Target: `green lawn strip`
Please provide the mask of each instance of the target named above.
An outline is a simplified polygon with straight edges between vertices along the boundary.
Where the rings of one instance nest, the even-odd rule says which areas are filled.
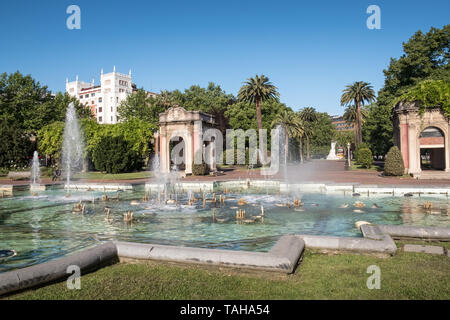
[[[393,257],[382,258],[369,255],[347,254],[328,255],[307,249],[302,262],[294,275],[283,275],[265,272],[214,267],[183,265],[159,262],[120,263],[83,276],[81,280],[81,290],[68,290],[65,282],[54,284],[8,297],[8,299],[450,299],[450,257],[417,253],[405,253],[401,250]],[[370,265],[378,265],[381,270],[381,290],[369,290],[366,286],[367,278],[371,275],[365,272]]]
[[[149,171],[142,171],[140,172],[125,173],[115,174],[109,174],[98,172],[92,172],[78,173],[74,175],[74,179],[81,179],[104,180],[120,180],[135,179],[139,179],[150,178],[153,174]]]
[[[350,170],[367,171],[383,171],[381,167],[376,165],[373,165],[369,168],[363,168],[361,165],[357,164],[353,159],[351,162]]]

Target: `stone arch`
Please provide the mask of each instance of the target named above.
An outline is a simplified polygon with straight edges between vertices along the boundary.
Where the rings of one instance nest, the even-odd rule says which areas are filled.
[[[446,158],[448,158],[448,151],[446,147],[445,138],[446,140],[445,128],[444,128],[438,124],[436,125],[431,125],[427,126],[418,132],[419,150],[420,153],[419,158],[420,169],[423,170],[446,170]]]
[[[169,173],[171,160],[170,149],[170,142],[172,138],[179,136],[184,140],[185,146],[184,162],[185,168],[185,174],[192,174],[192,165],[194,161],[194,157],[198,155],[202,156],[203,152],[203,133],[207,130],[215,127],[215,121],[212,115],[198,111],[188,111],[179,106],[175,106],[160,114],[160,119],[159,123],[160,127],[157,137],[156,143],[158,147],[157,149],[160,155],[160,171],[163,173]],[[215,163],[210,163],[210,168],[215,168]]]
[[[422,171],[422,166],[421,157],[425,148],[430,147],[430,149],[440,149],[442,161],[439,166],[440,170],[445,170],[445,172],[450,172],[450,141],[449,137],[450,127],[450,118],[445,115],[441,108],[427,108],[421,113],[419,103],[400,102],[395,106],[393,115],[394,133],[394,143],[400,150],[402,154],[405,166],[406,172],[418,178],[445,178],[450,176],[449,174],[443,174],[436,172]],[[443,134],[443,141],[441,140],[438,145],[428,144],[432,139],[423,139],[423,132],[434,127]]]

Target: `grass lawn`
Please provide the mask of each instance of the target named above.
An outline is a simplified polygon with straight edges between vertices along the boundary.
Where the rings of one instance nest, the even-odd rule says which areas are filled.
[[[420,253],[405,253],[399,250],[396,256],[384,258],[369,255],[347,254],[332,255],[306,250],[303,260],[293,275],[287,275],[265,272],[206,266],[194,266],[148,261],[120,263],[83,276],[81,280],[81,290],[68,290],[64,282],[10,296],[8,299],[450,299],[450,258],[446,256],[431,255]],[[369,290],[366,286],[367,278],[371,275],[365,272],[370,265],[378,265],[381,271],[381,289]],[[403,243],[398,243],[400,249]]]
[[[75,180],[76,179],[81,179],[104,180],[120,180],[135,179],[139,179],[150,178],[153,174],[149,171],[141,171],[139,172],[126,173],[114,174],[110,174],[99,172],[92,172],[78,173],[74,175]]]
[[[383,171],[383,168],[379,166],[374,164],[369,168],[364,168],[360,166],[362,165],[357,164],[355,160],[352,160],[351,163],[350,170],[357,170],[374,171]]]

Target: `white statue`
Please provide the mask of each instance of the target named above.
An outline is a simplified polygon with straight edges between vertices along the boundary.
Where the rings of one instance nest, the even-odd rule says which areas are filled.
[[[332,142],[331,145],[331,149],[328,156],[327,155],[327,160],[337,160],[341,159],[336,155],[336,149],[335,151],[336,143],[337,142]]]

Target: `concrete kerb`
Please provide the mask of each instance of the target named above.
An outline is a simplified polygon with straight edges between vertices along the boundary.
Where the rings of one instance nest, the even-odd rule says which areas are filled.
[[[365,253],[381,253],[393,255],[397,252],[397,247],[393,239],[408,239],[431,240],[450,241],[450,228],[430,227],[399,226],[393,225],[382,225],[362,224],[359,228],[363,235],[363,238],[325,236],[303,235],[296,236],[303,239],[307,248],[311,248],[338,251],[351,251]]]
[[[73,265],[79,267],[82,274],[95,270],[111,262],[117,261],[117,247],[111,242],[94,247],[48,262],[24,268],[14,270],[0,274],[0,296],[9,293],[26,289],[63,279],[68,277],[67,268]]]
[[[393,239],[416,239],[431,240],[450,241],[450,228],[436,227],[421,227],[409,226],[387,225],[377,225],[377,227],[381,233],[390,235]]]
[[[364,238],[344,237],[325,236],[303,235],[296,235],[304,241],[307,248],[331,250],[334,251],[345,251],[365,253],[377,253],[393,255],[398,251],[395,243],[389,235],[385,235],[379,240],[368,239]]]
[[[216,265],[220,265],[232,267],[238,267],[250,269],[257,269],[269,271],[275,271],[287,273],[293,273],[298,261],[304,250],[304,241],[293,236],[282,236],[269,253],[210,249],[202,248],[182,247],[162,245],[145,244],[125,242],[115,242],[118,250],[118,255],[120,258],[143,259],[203,264]]]

